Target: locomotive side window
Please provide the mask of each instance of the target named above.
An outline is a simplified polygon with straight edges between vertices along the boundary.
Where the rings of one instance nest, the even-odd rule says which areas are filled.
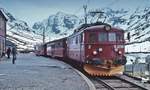
[[[76,44],[78,44],[78,35],[76,38]]]
[[[80,41],[78,42],[83,43],[84,41],[84,33],[81,33],[80,36]]]
[[[116,41],[116,33],[109,33],[109,41]]]
[[[81,34],[80,37],[80,43],[84,42],[83,41],[83,34]]]
[[[107,41],[107,33],[101,32],[100,31],[98,38],[99,41]]]
[[[89,33],[89,38],[88,42],[91,43],[92,43],[96,42],[97,38],[96,35],[97,37],[96,33]]]
[[[123,34],[121,33],[117,33],[116,36],[117,41],[123,41]]]

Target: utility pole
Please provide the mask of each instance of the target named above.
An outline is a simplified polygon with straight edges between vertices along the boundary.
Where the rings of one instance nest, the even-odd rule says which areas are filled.
[[[87,5],[83,5],[85,16],[84,15],[85,23],[86,25],[87,23]]]
[[[147,57],[146,55],[145,62],[146,60],[146,65],[148,73],[149,81],[150,79],[150,55],[148,55]]]
[[[45,27],[43,27],[43,45],[45,42]]]
[[[131,58],[132,66],[132,76],[134,76],[134,62]]]

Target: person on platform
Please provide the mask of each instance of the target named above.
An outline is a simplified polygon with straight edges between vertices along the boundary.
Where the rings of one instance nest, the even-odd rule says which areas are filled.
[[[10,47],[9,47],[6,52],[7,54],[8,60],[10,57],[11,50]]]
[[[13,47],[12,50],[12,54],[13,58],[12,59],[12,63],[15,64],[16,57],[17,51],[15,47]]]

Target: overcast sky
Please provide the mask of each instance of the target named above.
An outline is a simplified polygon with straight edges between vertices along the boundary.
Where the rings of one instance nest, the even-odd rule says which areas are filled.
[[[83,5],[87,3],[88,5],[88,9],[102,8],[107,7],[115,9],[125,8],[127,10],[132,10],[138,7],[149,6],[150,6],[150,0],[0,0],[0,7],[1,7],[5,9],[19,19],[23,20],[30,24],[30,26],[35,22],[40,21],[44,19],[48,18],[49,15],[54,14],[59,11],[60,11],[72,14],[81,15],[83,14]]]

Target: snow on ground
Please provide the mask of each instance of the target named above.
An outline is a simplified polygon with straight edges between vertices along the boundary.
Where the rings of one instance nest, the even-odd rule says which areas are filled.
[[[133,60],[133,62],[141,63],[145,63],[145,59],[149,54],[150,56],[150,53],[134,53],[136,54],[130,53],[132,54],[125,54],[125,55],[127,58],[127,64],[132,64],[131,60]]]
[[[125,46],[125,52],[129,52],[127,53],[134,52],[150,52],[150,42],[148,41],[142,43],[138,43],[130,44]]]
[[[16,63],[15,65],[11,64],[11,61],[9,60],[0,62],[0,90],[82,90],[87,90],[89,89],[88,86],[81,76],[74,71],[73,71],[72,67],[60,61],[54,60],[56,59],[51,59],[42,57],[38,57],[33,54],[18,54],[17,57]]]

